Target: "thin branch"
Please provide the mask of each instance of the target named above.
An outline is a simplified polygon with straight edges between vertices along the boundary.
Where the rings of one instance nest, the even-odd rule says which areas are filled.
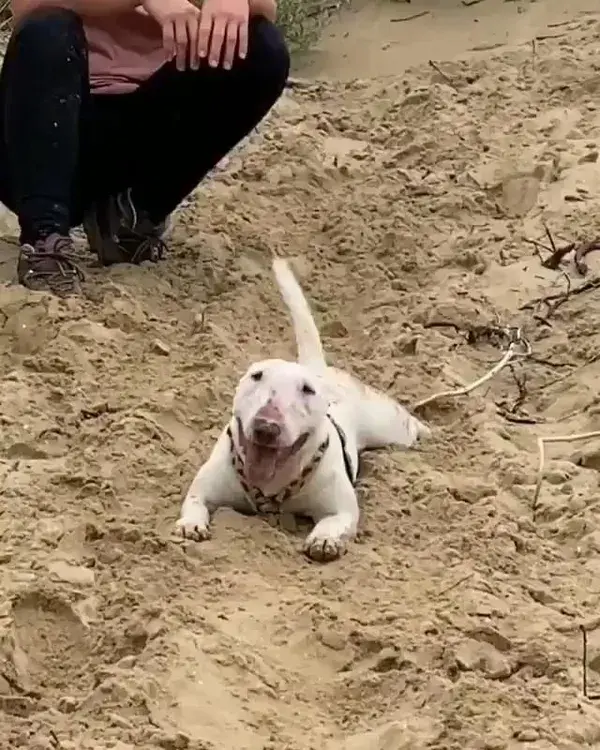
[[[528,302],[521,305],[518,310],[534,309],[542,303],[548,304],[552,302],[558,302],[559,305],[564,303],[569,298],[595,289],[600,286],[600,277],[595,277],[587,281],[582,283],[576,287],[568,290],[568,293],[564,292],[549,295],[533,299]],[[554,311],[558,305],[552,308]]]
[[[390,19],[390,22],[394,23],[411,21],[427,15],[430,15],[430,11],[424,11],[409,15],[411,16],[399,17]]]
[[[532,352],[529,343],[522,337],[520,329],[517,329],[513,339],[500,361],[495,364],[491,369],[478,379],[462,387],[457,389],[439,392],[417,402],[413,406],[413,410],[418,410],[431,403],[438,400],[450,397],[455,397],[467,395],[492,379],[514,359],[518,357],[523,358],[527,357]],[[525,346],[525,351],[518,351],[518,346]]]
[[[439,74],[445,82],[457,91],[458,89],[456,84],[432,59],[428,61],[429,66]]]

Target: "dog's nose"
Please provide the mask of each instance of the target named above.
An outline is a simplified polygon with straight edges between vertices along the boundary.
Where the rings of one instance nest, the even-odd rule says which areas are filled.
[[[275,422],[260,418],[255,420],[254,427],[253,426],[254,439],[259,443],[273,443],[281,434],[281,426]]]

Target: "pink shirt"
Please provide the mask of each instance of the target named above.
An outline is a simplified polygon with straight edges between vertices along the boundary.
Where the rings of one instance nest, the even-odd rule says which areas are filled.
[[[162,44],[162,31],[158,23],[140,8],[106,18],[85,19],[84,25],[89,51],[89,66],[91,90],[95,94],[112,94],[127,93],[133,91],[165,63],[166,59]]]

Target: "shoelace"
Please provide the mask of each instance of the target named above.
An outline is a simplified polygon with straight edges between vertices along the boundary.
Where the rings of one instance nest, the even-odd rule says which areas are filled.
[[[168,250],[166,243],[159,237],[144,233],[140,233],[134,230],[127,229],[126,232],[126,237],[122,237],[121,240],[125,239],[126,242],[134,242],[136,246],[131,258],[131,263],[138,264],[145,260],[153,262],[157,262],[162,259]]]
[[[136,243],[136,248],[131,257],[131,262],[135,264],[147,260],[154,262],[161,260],[168,251],[166,243],[158,236],[148,233],[141,233],[135,229],[143,220],[139,215],[133,201],[131,188],[129,188],[117,196],[116,201],[122,215],[127,217],[131,223],[131,228],[128,227],[121,230],[122,234],[121,239],[128,241],[132,241]]]
[[[66,290],[70,287],[74,278],[82,282],[85,278],[83,270],[65,253],[72,250],[70,240],[66,238],[58,238],[48,250],[44,240],[38,243],[26,254],[30,267],[29,274],[33,277],[46,277],[55,288]]]

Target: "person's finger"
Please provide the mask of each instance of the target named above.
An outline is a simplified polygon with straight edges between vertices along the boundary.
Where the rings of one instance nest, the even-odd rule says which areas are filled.
[[[176,68],[180,71],[184,71],[186,67],[188,43],[189,45],[186,19],[183,16],[175,21],[175,34],[176,56]]]
[[[163,47],[165,54],[167,60],[171,60],[175,54],[175,31],[173,21],[167,21],[162,25]]]
[[[199,49],[198,50],[199,28],[199,17],[197,16],[188,19],[187,26],[187,30],[189,45],[189,65],[192,70],[198,70],[200,62]]]
[[[248,51],[248,20],[247,18],[239,25],[238,32],[238,55],[240,59],[245,59],[247,55]]]
[[[200,58],[204,58],[208,57],[211,32],[213,25],[213,17],[211,13],[206,10],[202,10],[200,18],[198,40],[198,51]]]
[[[227,19],[221,15],[215,18],[213,23],[209,55],[209,65],[212,67],[217,67],[220,62],[227,24]]]
[[[225,40],[225,44],[223,52],[223,65],[224,69],[229,70],[232,68],[238,43],[239,27],[239,23],[234,20],[230,20],[226,27]]]

